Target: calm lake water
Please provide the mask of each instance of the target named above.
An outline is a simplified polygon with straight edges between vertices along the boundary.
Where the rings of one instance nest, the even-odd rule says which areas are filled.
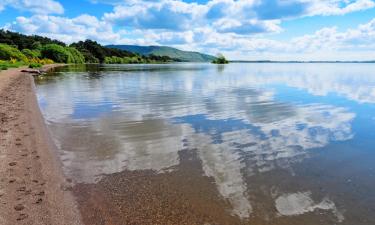
[[[375,64],[230,64],[225,66],[206,64],[170,64],[166,65],[133,65],[73,66],[62,68],[37,80],[37,92],[41,108],[58,149],[65,173],[74,183],[74,190],[85,224],[259,224],[312,225],[323,224],[368,225],[375,224]]]

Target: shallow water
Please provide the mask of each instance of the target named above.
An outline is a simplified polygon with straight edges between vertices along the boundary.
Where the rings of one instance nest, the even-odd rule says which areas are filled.
[[[369,225],[375,223],[375,95],[375,64],[232,64],[221,66],[206,64],[170,64],[159,65],[70,66],[58,70],[37,80],[37,90],[40,106],[59,151],[66,175],[75,182],[74,190],[85,222],[89,224],[325,224]]]

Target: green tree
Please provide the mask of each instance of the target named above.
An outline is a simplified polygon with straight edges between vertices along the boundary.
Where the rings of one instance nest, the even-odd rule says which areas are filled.
[[[31,44],[31,49],[36,50],[41,50],[42,48],[42,44],[38,41],[36,41]]]
[[[217,58],[213,60],[212,63],[217,64],[228,64],[229,62],[225,57],[225,56],[219,53],[216,57]]]
[[[21,52],[28,58],[30,59],[35,58],[40,58],[41,56],[41,52],[38,50],[23,49]]]
[[[77,50],[76,48],[72,47],[66,47],[67,52],[69,52],[71,56],[68,58],[68,62],[66,63],[70,63],[81,64],[85,63],[85,58],[82,53]]]
[[[3,60],[8,60],[15,59],[21,61],[27,62],[28,60],[26,56],[20,51],[16,48],[6,44],[0,44],[0,59]]]
[[[43,45],[41,52],[42,57],[45,58],[51,59],[55,62],[62,63],[68,63],[72,61],[73,61],[73,57],[71,53],[67,50],[63,46],[55,44],[48,44],[44,46]]]

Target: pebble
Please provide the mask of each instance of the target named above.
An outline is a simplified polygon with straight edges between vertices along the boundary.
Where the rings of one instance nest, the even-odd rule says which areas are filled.
[[[16,211],[20,211],[24,209],[25,207],[23,205],[19,204],[14,207],[14,208]]]

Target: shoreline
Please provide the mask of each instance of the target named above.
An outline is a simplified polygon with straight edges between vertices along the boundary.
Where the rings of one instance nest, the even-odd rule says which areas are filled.
[[[4,70],[0,72],[0,224],[5,225],[23,224],[54,225],[82,225],[78,207],[71,191],[72,185],[64,176],[60,161],[57,155],[57,150],[52,140],[39,107],[37,100],[34,81],[31,74],[21,72],[22,68]],[[46,71],[57,67],[64,66],[64,64],[45,65],[41,70]]]

